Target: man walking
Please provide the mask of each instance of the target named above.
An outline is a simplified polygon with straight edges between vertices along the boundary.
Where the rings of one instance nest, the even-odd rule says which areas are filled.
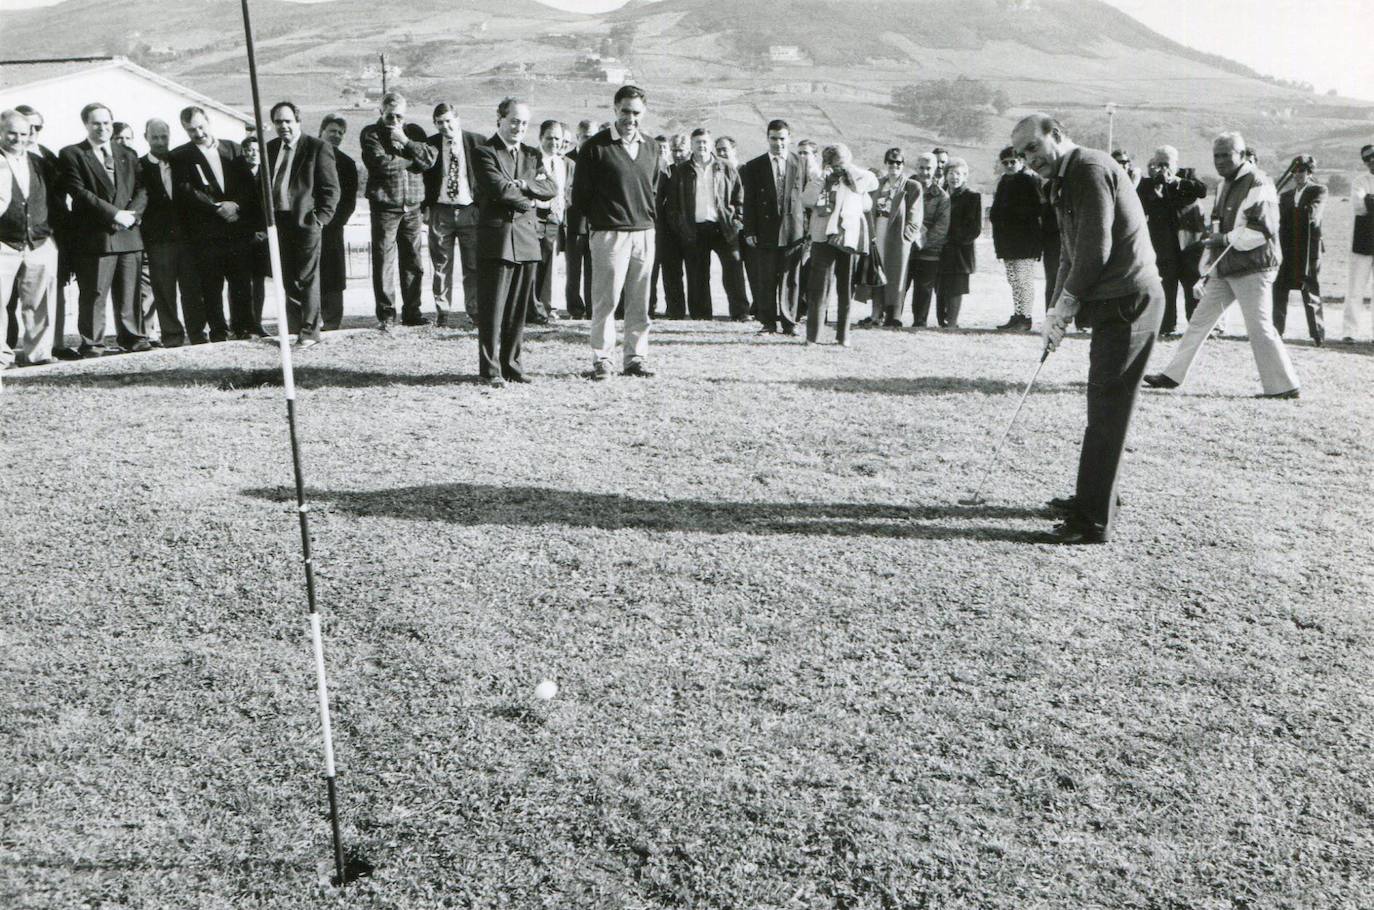
[[[389,92],[382,96],[379,121],[363,128],[360,134],[363,161],[368,175],[366,195],[370,208],[373,284],[378,323],[383,330],[393,324],[397,315],[394,295],[399,270],[402,324],[412,327],[430,324],[420,311],[423,276],[420,247],[421,209],[425,199],[424,173],[433,166],[437,153],[420,125],[405,123],[407,101],[399,92]]]
[[[1049,352],[1057,348],[1073,319],[1080,314],[1092,329],[1087,394],[1087,419],[1073,497],[1051,500],[1050,506],[1064,514],[1064,521],[1047,536],[1047,542],[1066,544],[1105,543],[1111,536],[1118,506],[1117,488],[1120,465],[1139,388],[1162,315],[1163,295],[1141,203],[1126,173],[1104,152],[1074,145],[1058,121],[1043,113],[1030,115],[1019,122],[1012,133],[1012,145],[1032,169],[1050,182],[1049,192],[1060,219],[1063,241],[1055,304],[1045,319],[1045,343]]]
[[[1204,242],[1214,264],[1193,315],[1173,357],[1162,372],[1144,377],[1147,386],[1170,390],[1181,385],[1206,338],[1233,301],[1238,303],[1245,321],[1251,349],[1260,374],[1263,398],[1291,399],[1299,397],[1299,382],[1284,344],[1272,321],[1272,288],[1280,261],[1278,197],[1272,180],[1246,159],[1246,142],[1237,131],[1219,135],[1213,145],[1214,166],[1222,179],[1212,213],[1213,230]]]
[[[1347,292],[1343,309],[1342,328],[1343,341],[1350,342],[1359,339],[1366,309],[1364,302],[1365,298],[1374,296],[1374,145],[1364,145],[1360,153],[1367,173],[1358,175],[1352,182],[1350,199],[1354,208],[1354,223]]]
[[[800,201],[808,174],[795,153],[789,153],[790,128],[786,121],[777,119],[767,125],[768,152],[744,164],[739,170],[744,189],[744,245],[754,253],[757,279],[754,297],[763,334],[795,335],[798,312],[805,218],[805,210]]]
[[[437,132],[426,141],[433,151],[434,162],[423,174],[425,207],[428,224],[428,247],[431,262],[437,326],[447,326],[451,309],[456,264],[461,275],[464,308],[469,319],[475,326],[478,316],[478,208],[475,196],[474,156],[477,148],[487,140],[478,133],[462,129],[461,121],[453,105],[442,102],[435,107],[432,118]]]
[[[540,153],[522,144],[530,119],[529,107],[520,99],[508,97],[498,104],[497,132],[476,150],[474,157],[480,213],[478,238],[479,374],[492,387],[503,387],[507,382],[528,383],[521,359],[524,326],[541,252],[535,203],[552,198],[558,191],[540,167]]]
[[[18,362],[35,366],[52,361],[53,327],[52,319],[56,292],[57,249],[49,223],[49,208],[56,191],[50,184],[50,173],[39,155],[30,153],[32,130],[29,118],[15,110],[0,111],[0,371],[16,360],[3,327],[8,313],[13,312],[17,328]]]
[[[640,122],[646,109],[646,93],[634,85],[624,85],[614,95],[615,120],[610,127],[591,138],[579,149],[572,201],[588,220],[593,267],[593,313],[590,340],[593,351],[592,380],[608,380],[616,344],[614,313],[623,293],[625,326],[623,374],[645,378],[655,375],[648,363],[650,286],[655,248],[655,206],[660,152],[656,141],[640,132]]]

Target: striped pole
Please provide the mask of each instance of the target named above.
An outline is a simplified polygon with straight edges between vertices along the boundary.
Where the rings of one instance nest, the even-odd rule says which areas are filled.
[[[278,233],[270,186],[269,166],[256,63],[254,38],[251,23],[248,0],[241,0],[252,94],[253,110],[260,151],[259,188],[265,219],[277,317],[277,328],[291,449],[313,653],[323,740],[325,774],[337,885],[341,887],[345,884],[345,862],[340,831],[336,775],[320,614],[317,607],[315,575],[297,422],[294,378],[290,341],[287,331],[287,310]]]

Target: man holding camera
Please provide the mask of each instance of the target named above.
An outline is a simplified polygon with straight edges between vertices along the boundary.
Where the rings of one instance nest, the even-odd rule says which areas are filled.
[[[1178,290],[1182,286],[1188,312],[1192,311],[1195,305],[1191,283],[1186,281],[1180,232],[1180,214],[1206,196],[1206,186],[1194,177],[1191,169],[1181,171],[1178,165],[1179,152],[1173,146],[1165,145],[1155,150],[1148,164],[1148,179],[1142,180],[1136,188],[1146,216],[1149,233],[1165,295],[1165,308],[1160,330],[1160,336],[1176,335]]]

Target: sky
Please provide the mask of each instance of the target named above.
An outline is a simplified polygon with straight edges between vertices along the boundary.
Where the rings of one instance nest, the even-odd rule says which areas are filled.
[[[1224,55],[1265,74],[1312,83],[1320,93],[1334,87],[1345,95],[1374,100],[1374,52],[1370,51],[1369,36],[1374,27],[1374,0],[1135,0],[1105,0],[1168,37],[1197,49]],[[598,12],[619,7],[625,0],[542,0],[549,5],[581,12]],[[52,4],[60,0],[0,0],[0,11]]]

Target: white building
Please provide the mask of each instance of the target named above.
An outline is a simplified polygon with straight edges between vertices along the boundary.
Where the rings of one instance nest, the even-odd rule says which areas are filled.
[[[46,125],[39,141],[54,151],[87,138],[80,117],[81,107],[96,100],[109,107],[115,120],[133,124],[139,152],[147,151],[142,138],[145,122],[153,118],[165,119],[172,128],[172,142],[175,147],[186,140],[178,125],[179,112],[186,106],[197,105],[205,110],[216,138],[239,141],[249,132],[253,121],[249,115],[119,57],[86,57],[45,60],[0,60],[0,111],[26,103],[42,113]]]

